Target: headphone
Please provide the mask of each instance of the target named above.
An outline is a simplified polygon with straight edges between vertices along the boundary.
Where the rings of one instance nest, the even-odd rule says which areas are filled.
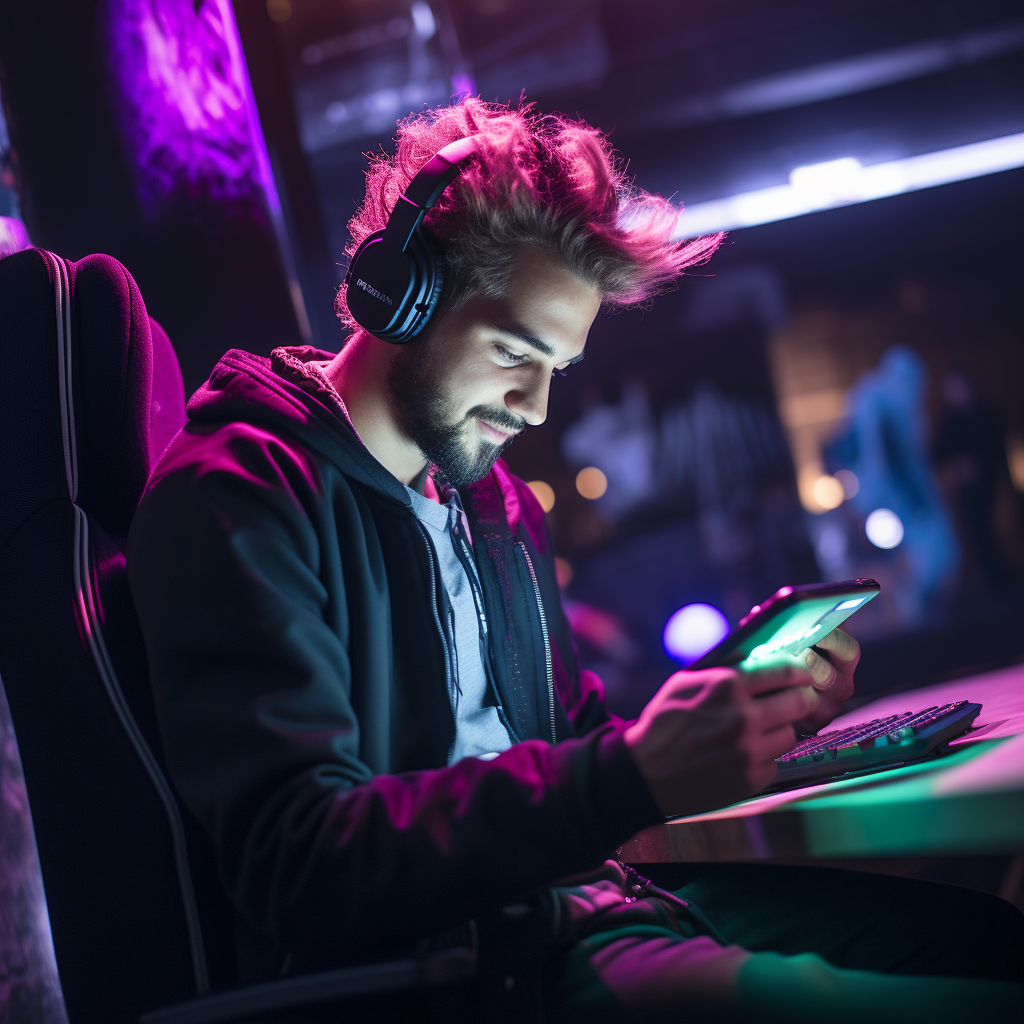
[[[383,230],[372,233],[360,244],[350,261],[344,282],[348,309],[354,320],[369,333],[387,342],[398,344],[408,341],[422,331],[436,307],[443,285],[443,272],[435,243],[422,226],[424,217],[461,171],[460,162],[478,151],[478,135],[472,135],[449,144],[436,153],[418,172],[398,200]]]

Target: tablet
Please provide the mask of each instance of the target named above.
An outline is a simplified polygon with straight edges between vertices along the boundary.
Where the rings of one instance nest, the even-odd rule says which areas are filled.
[[[755,606],[721,642],[689,666],[690,670],[733,665],[743,662],[751,668],[759,661],[766,661],[784,653],[796,655],[817,643],[849,616],[877,595],[881,586],[873,579],[857,579],[846,581],[783,587],[762,604]]]

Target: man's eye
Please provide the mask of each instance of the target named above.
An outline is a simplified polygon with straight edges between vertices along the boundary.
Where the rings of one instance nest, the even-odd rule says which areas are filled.
[[[496,345],[495,347],[499,354],[506,363],[511,366],[519,365],[529,360],[527,356],[515,353],[507,349],[500,345]]]

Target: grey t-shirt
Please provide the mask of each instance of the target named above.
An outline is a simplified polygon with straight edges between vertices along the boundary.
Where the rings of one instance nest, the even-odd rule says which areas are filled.
[[[448,635],[454,642],[454,677],[449,695],[456,725],[455,739],[448,756],[448,763],[452,764],[467,756],[492,757],[511,746],[509,734],[499,717],[482,658],[477,613],[466,569],[457,554],[450,528],[458,516],[464,516],[453,498],[444,506],[408,487],[414,513],[423,524],[436,552],[442,579],[449,601],[452,621],[447,624]]]

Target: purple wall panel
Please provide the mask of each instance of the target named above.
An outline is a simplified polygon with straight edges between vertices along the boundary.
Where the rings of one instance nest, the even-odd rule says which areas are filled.
[[[154,243],[178,246],[179,221],[203,219],[230,226],[230,232],[276,240],[278,273],[283,270],[300,337],[309,341],[310,329],[232,7],[229,0],[183,3],[172,0],[105,0],[100,21],[114,110],[147,232]]]
[[[201,196],[223,203],[239,205],[250,217],[262,211],[265,195],[276,205],[276,192],[261,151],[262,143],[249,99],[247,75],[230,6],[216,0],[199,5],[152,0],[107,0],[104,21],[108,48],[108,65],[124,138],[146,212],[154,219]]]

